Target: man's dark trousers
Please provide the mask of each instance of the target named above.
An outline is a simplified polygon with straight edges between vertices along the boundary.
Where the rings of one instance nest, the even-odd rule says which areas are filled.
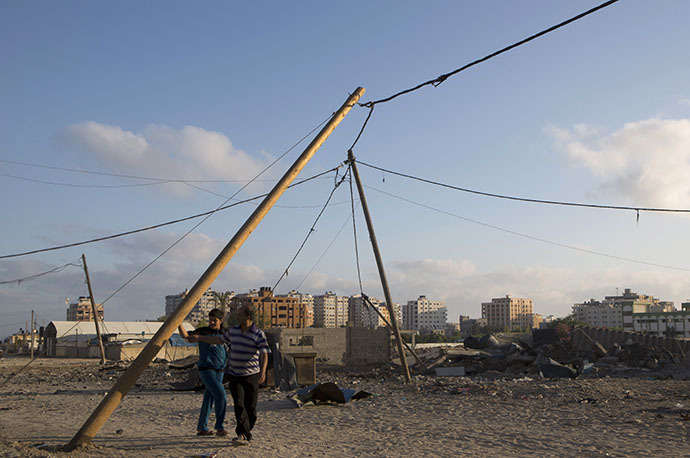
[[[229,386],[234,405],[234,411],[237,423],[235,431],[239,435],[245,435],[247,439],[251,439],[251,431],[256,421],[256,408],[258,399],[259,383],[260,374],[259,373],[247,376],[236,376],[230,375]]]

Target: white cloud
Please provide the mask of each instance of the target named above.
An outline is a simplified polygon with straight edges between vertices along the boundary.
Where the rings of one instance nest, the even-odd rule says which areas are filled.
[[[108,242],[108,246],[118,255],[129,260],[140,260],[144,258],[152,258],[159,255],[179,239],[182,234],[168,233],[163,233],[156,231],[149,231],[128,237],[115,239]],[[215,239],[201,233],[193,233],[188,235],[167,253],[164,258],[169,261],[195,263],[200,261],[209,264],[221,251],[227,242],[219,239]]]
[[[690,182],[687,178],[690,174],[690,119],[670,120],[651,119],[625,124],[620,130],[608,135],[602,134],[590,126],[578,125],[569,130],[550,127],[546,130],[567,153],[572,161],[589,169],[601,179],[600,191],[624,199],[628,202],[641,205],[687,208],[690,204]]]
[[[88,121],[70,126],[61,133],[60,138],[64,144],[78,147],[113,172],[169,179],[194,180],[210,179],[227,180],[247,180],[253,178],[271,158],[265,153],[261,159],[255,159],[245,152],[234,147],[229,139],[221,133],[206,130],[200,127],[188,126],[178,130],[162,125],[151,125],[137,133],[124,130],[117,126]],[[168,191],[180,195],[189,194],[191,188],[179,184],[165,187]]]

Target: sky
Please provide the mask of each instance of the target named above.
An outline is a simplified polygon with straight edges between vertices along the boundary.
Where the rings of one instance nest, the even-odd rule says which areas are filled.
[[[193,2],[171,1],[119,2],[2,0],[0,4],[0,190],[3,219],[0,256],[64,245],[142,228],[213,210],[231,198],[246,199],[268,192],[308,144],[316,129],[360,86],[367,90],[360,102],[382,99],[465,65],[598,5],[599,1],[513,1]],[[481,316],[481,303],[507,294],[533,299],[535,314],[566,316],[576,303],[630,290],[677,303],[690,299],[690,214],[572,207],[498,199],[441,187],[371,168],[366,164],[465,189],[534,199],[641,208],[690,209],[690,28],[690,1],[622,0],[591,15],[459,73],[436,87],[430,85],[376,106],[354,150],[394,301],[403,304],[420,296],[446,301],[449,321]],[[33,309],[40,325],[65,318],[66,301],[89,295],[79,260],[86,256],[96,302],[104,302],[106,321],[154,319],[164,314],[165,296],[191,288],[257,206],[247,203],[216,212],[196,228],[199,218],[101,242],[21,256],[0,258],[0,337],[23,329]],[[384,298],[356,189],[354,226],[349,181],[338,186],[317,224],[309,231],[347,167],[287,190],[214,282],[213,289],[240,293],[276,284],[309,232],[311,236],[274,292],[359,294],[358,253],[364,293]],[[342,165],[370,110],[355,106],[299,175],[301,180]],[[13,281],[65,267],[18,283]]]

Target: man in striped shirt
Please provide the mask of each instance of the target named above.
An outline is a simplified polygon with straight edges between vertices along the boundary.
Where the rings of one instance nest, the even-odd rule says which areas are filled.
[[[269,348],[264,332],[253,323],[254,313],[253,309],[247,305],[238,309],[237,314],[239,325],[232,327],[220,336],[190,336],[207,343],[224,343],[229,344],[230,348],[226,370],[230,379],[229,385],[234,405],[234,411],[237,422],[236,431],[238,440],[252,440],[251,431],[256,421],[256,408],[258,397],[259,384],[264,382],[266,376]]]

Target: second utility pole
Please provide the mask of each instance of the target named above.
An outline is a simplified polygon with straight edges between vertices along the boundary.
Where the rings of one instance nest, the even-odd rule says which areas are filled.
[[[384,268],[369,211],[353,153],[352,150],[348,150],[348,157],[355,179],[370,238],[380,277],[388,311],[389,312],[391,325],[395,338],[405,377],[407,382],[411,383],[411,377],[403,346],[396,315],[393,309],[393,304]]]
[[[86,261],[85,254],[82,254],[83,265],[87,283],[91,306],[97,337],[99,347],[101,356],[101,365],[105,364],[105,356],[104,349],[98,322],[99,315],[98,315],[89,275]]]

